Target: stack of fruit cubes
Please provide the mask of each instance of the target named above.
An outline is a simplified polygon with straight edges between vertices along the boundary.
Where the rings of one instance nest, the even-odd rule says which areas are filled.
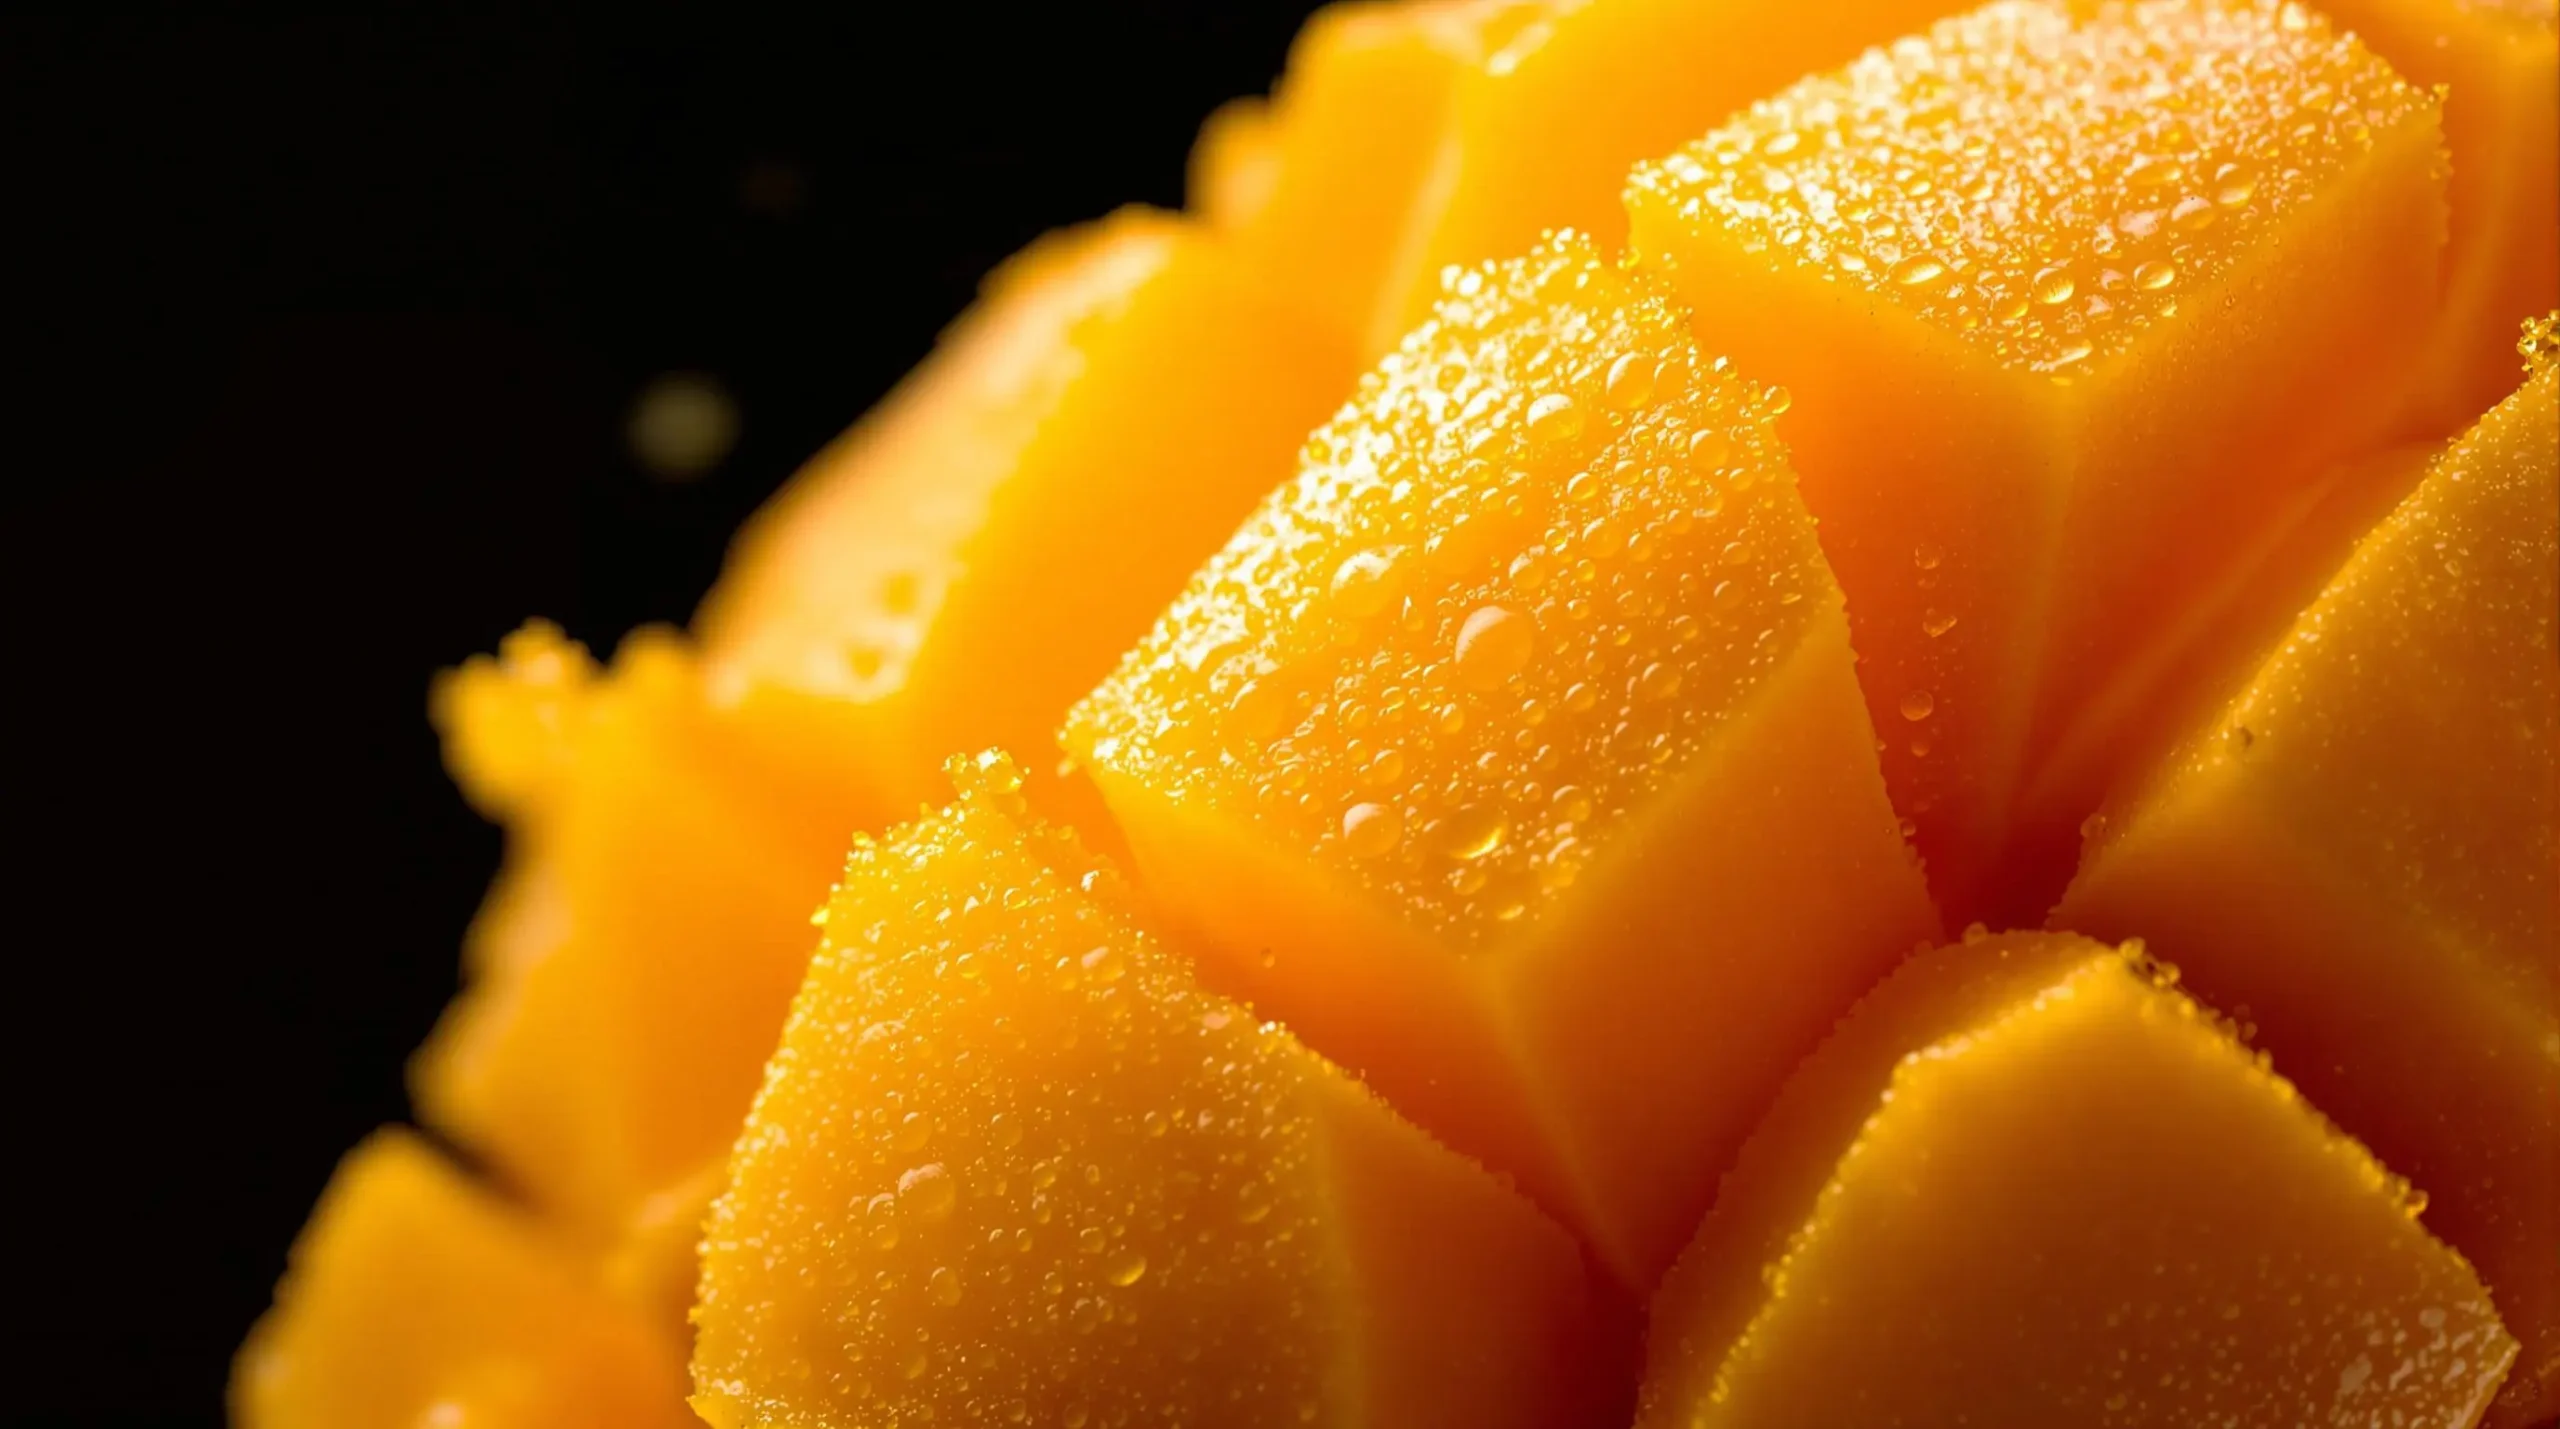
[[[434,712],[464,793],[509,831],[508,861],[468,939],[468,987],[415,1066],[422,1135],[390,1129],[347,1158],[237,1368],[241,1429],[1100,1428],[2543,1425],[2560,1416],[2560,38],[2551,0],[1832,0],[1408,0],[1340,5],[1311,21],[1276,92],[1213,115],[1195,152],[1190,212],[1125,211],[1011,260],[923,366],[755,519],[691,630],[636,633],[608,666],[538,622],[439,684]]]

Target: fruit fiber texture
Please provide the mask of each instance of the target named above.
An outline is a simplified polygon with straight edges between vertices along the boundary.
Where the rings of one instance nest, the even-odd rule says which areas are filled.
[[[2541,319],[2516,389],[2515,323],[2560,304],[2560,86],[2553,0],[1837,0],[1362,0],[1311,19],[1273,92],[1216,110],[1192,150],[1185,214],[1130,209],[1043,239],[1001,267],[920,368],[751,520],[689,632],[638,631],[604,663],[539,621],[437,683],[432,711],[457,783],[507,834],[507,859],[464,943],[466,990],[412,1067],[418,1117],[471,1167],[390,1130],[341,1167],[234,1371],[241,1429],[1409,1426],[1624,1429],[1638,1393],[1636,1306],[1654,1307],[1643,1429],[1808,1423],[2550,1427],[2560,1409],[2560,337]]]
[[[2017,794],[2073,715],[2160,637],[2193,636],[2181,616],[2334,460],[2357,452],[2400,401],[2435,305],[2444,164],[2435,103],[2351,39],[2294,7],[2196,0],[2191,3],[1996,3],[1792,87],[1630,180],[1631,247],[1694,307],[1700,333],[1748,372],[1790,387],[1795,404],[1780,422],[1844,589],[1889,783],[1918,837],[1949,921],[2034,921],[2068,876],[2070,833],[2104,793],[2106,761],[2054,808],[2021,809]],[[2111,743],[2139,748],[2148,733],[2136,718]]]
[[[2438,1425],[2471,1423],[2516,1352],[2472,1271],[2417,1224],[2405,1184],[2334,1129],[2155,968],[2074,936],[2029,934],[1967,942],[1913,959],[1870,995],[1796,1075],[1728,1179],[1718,1203],[1657,1297],[1640,1429],[1708,1429],[1752,1425]]]
[[[234,1421],[277,1429],[443,1429],[672,1429],[690,1422],[681,1405],[683,1351],[667,1328],[604,1293],[539,1224],[479,1187],[416,1136],[394,1130],[378,1134],[346,1158],[296,1246],[276,1302],[242,1351],[230,1404]]]
[[[2538,372],[2443,455],[2405,504],[2375,530],[2244,689],[2105,815],[2055,923],[2109,936],[2139,932],[2215,1003],[2238,1010],[2312,1100],[2430,1194],[2427,1222],[2478,1266],[2524,1351],[2500,1412],[2512,1424],[2560,1413],[2560,633],[2560,378],[2546,358]]]
[[[1309,444],[1302,468],[1201,572],[1114,676],[1072,715],[1065,741],[1100,784],[1150,890],[1231,985],[1341,1058],[1422,1123],[1508,1171],[1584,1234],[1629,1286],[1649,1284],[1704,1206],[1717,1168],[1789,1066],[1861,990],[1936,925],[1877,774],[1839,602],[1767,414],[1776,399],[1695,346],[1677,308],[1569,233],[1522,260],[1477,269]]]
[[[718,1429],[753,1424],[1087,1424],[1531,1426],[1572,1422],[1593,1353],[1580,1257],[1569,1237],[1481,1170],[1429,1141],[1358,1084],[1234,1002],[1200,991],[1184,964],[1130,919],[1122,890],[1065,836],[1030,823],[1011,765],[994,757],[959,763],[960,801],[856,849],[707,1233],[695,1364],[698,1410]]]

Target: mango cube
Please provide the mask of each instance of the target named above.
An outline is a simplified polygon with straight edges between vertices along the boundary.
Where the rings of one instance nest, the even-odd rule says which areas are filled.
[[[510,824],[509,872],[496,885],[469,942],[469,985],[412,1067],[412,1089],[425,1120],[493,1163],[499,1174],[597,1248],[611,1242],[643,1201],[720,1160],[745,1112],[807,957],[809,913],[821,902],[856,813],[819,779],[794,787],[759,765],[749,741],[706,698],[693,652],[667,631],[641,631],[606,673],[554,628],[535,625],[509,638],[496,659],[476,659],[438,686],[437,712],[458,777],[483,808]]]
[[[683,1407],[682,1354],[670,1333],[611,1298],[589,1278],[586,1267],[527,1218],[470,1184],[421,1139],[397,1130],[380,1133],[347,1157],[296,1246],[275,1306],[241,1351],[231,1392],[232,1423],[240,1429],[419,1429],[423,1426],[467,1426],[471,1429],[674,1429],[692,1422]]]
[[[1375,358],[1431,313],[1444,269],[1522,253],[1548,228],[1574,227],[1614,250],[1625,226],[1618,196],[1628,166],[1705,131],[1754,97],[1959,7],[1954,0],[1833,0],[1817,25],[1780,0],[1461,0],[1457,3],[1337,3],[1315,14],[1301,34],[1269,113],[1272,200],[1239,229],[1243,249],[1280,289],[1297,294]],[[1217,156],[1239,132],[1226,114],[1203,133],[1204,155]]]
[[[1716,1172],[1791,1064],[1864,987],[1937,926],[1879,779],[1839,599],[1767,416],[1774,399],[1699,351],[1675,306],[1569,233],[1528,257],[1466,273],[1438,315],[1364,381],[1355,404],[1310,440],[1301,474],[1252,517],[1110,679],[1072,714],[1065,737],[1118,816],[1151,898],[1204,949],[1219,978],[1356,1070],[1423,1125],[1513,1175],[1580,1231],[1629,1286],[1649,1283],[1706,1203]]]
[[[1348,352],[1261,294],[1220,240],[1175,217],[1129,209],[1092,227],[1043,240],[1005,266],[931,359],[753,520],[697,620],[713,696],[764,749],[812,777],[836,772],[895,812],[935,797],[941,761],[954,749],[997,743],[1043,748],[1065,706],[1099,676],[1261,496],[1284,477],[1303,433],[1342,400],[1354,371]]]
[[[1631,248],[1692,303],[1701,336],[1795,397],[1781,423],[1848,601],[1887,774],[1949,920],[2035,921],[2068,876],[2071,831],[2149,732],[2137,718],[2108,734],[2072,796],[2025,819],[2016,800],[2041,758],[2118,673],[2178,663],[2153,642],[2212,640],[2213,628],[2186,618],[2334,461],[2368,447],[2399,407],[2433,317],[2445,209],[2437,105],[2357,44],[2300,8],[2267,0],[2020,0],[1990,5],[1795,86],[1630,180]]]
[[[2401,1183],[2170,985],[2164,971],[2076,937],[2031,934],[1957,945],[1912,960],[1869,996],[1792,1080],[1656,1300],[1640,1429],[1708,1429],[1757,1424],[2469,1425],[2516,1352],[2471,1269],[2420,1227]]]
[[[2365,41],[2415,84],[2446,87],[2444,125],[2452,159],[2450,241],[2446,251],[2442,312],[2427,351],[2421,415],[2436,434],[2460,430],[2512,388],[2515,369],[2510,355],[2518,323],[2560,305],[2560,7],[2547,0],[2321,0],[2318,8]]]
[[[856,850],[707,1234],[695,1360],[696,1408],[717,1429],[756,1424],[1375,1426],[1573,1425],[1591,1357],[1582,1264],[1569,1237],[1483,1171],[1427,1140],[1356,1083],[1235,1003],[1198,990],[1184,964],[1133,922],[1114,879],[1063,837],[1029,822],[1009,763],[960,761],[960,802]]]
[[[2140,932],[2219,1005],[2240,1009],[2309,1097],[2430,1193],[2429,1224],[2478,1266],[2524,1351],[2494,1423],[2524,1425],[2560,1412],[2560,633],[2560,374],[2544,369],[2450,449],[2401,508],[2366,540],[2248,685],[2145,780],[2130,784],[2102,817],[2056,922],[2109,937]]]

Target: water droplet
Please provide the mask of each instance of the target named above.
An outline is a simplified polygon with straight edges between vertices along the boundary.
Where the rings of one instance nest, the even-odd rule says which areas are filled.
[[[921,1347],[910,1350],[900,1365],[901,1378],[912,1381],[921,1379],[929,1369],[928,1357]]]
[[[2197,232],[2209,227],[2216,221],[2217,215],[2214,205],[2204,198],[2191,196],[2179,201],[2171,210],[2170,221],[2174,227],[2186,232]]]
[[[2139,188],[2160,188],[2181,182],[2185,176],[2184,166],[2179,162],[2146,159],[2138,161],[2127,170],[2127,181]]]
[[[1106,945],[1091,950],[1083,955],[1080,962],[1085,978],[1091,982],[1105,985],[1119,981],[1127,974],[1126,960],[1117,948]]]
[[[1664,700],[1675,696],[1682,687],[1684,676],[1678,668],[1666,663],[1657,662],[1647,666],[1637,679],[1638,694],[1649,700]]]
[[[1531,439],[1542,442],[1568,440],[1579,434],[1583,425],[1583,413],[1570,395],[1562,393],[1548,393],[1533,400],[1529,406],[1526,421],[1527,433]]]
[[[1945,275],[1945,265],[1935,257],[1923,254],[1903,259],[1892,268],[1890,275],[1894,282],[1907,286],[1916,286],[1930,283]]]
[[[1390,806],[1371,801],[1351,805],[1342,815],[1340,826],[1344,847],[1356,857],[1373,858],[1391,854],[1401,843],[1404,826],[1401,812]]]
[[[1238,1186],[1236,1194],[1236,1214],[1239,1221],[1248,1225],[1257,1224],[1268,1218],[1272,1209],[1269,1188],[1258,1179],[1248,1179]]]
[[[1522,670],[1528,662],[1534,638],[1530,619],[1501,605],[1489,605],[1477,609],[1465,619],[1458,635],[1454,653],[1456,672],[1461,682],[1473,690],[1486,691],[1496,689]]]
[[[1940,566],[1944,555],[1943,549],[1934,545],[1925,543],[1914,547],[1913,555],[1915,567],[1923,571],[1935,570]]]
[[[1933,639],[1944,635],[1958,624],[1957,615],[1933,608],[1924,610],[1921,625],[1924,634]]]
[[[1500,809],[1492,806],[1473,806],[1460,810],[1451,816],[1442,832],[1443,847],[1449,858],[1462,862],[1471,862],[1485,858],[1503,847],[1509,836],[1510,823]]]
[[[1790,389],[1782,385],[1771,385],[1763,392],[1763,402],[1765,415],[1772,418],[1782,415],[1791,409],[1793,399]]]
[[[2032,293],[2037,302],[2051,307],[2066,302],[2077,292],[2076,282],[2064,267],[2055,266],[2040,270],[2032,279]]]
[[[1731,445],[1726,433],[1714,430],[1701,430],[1692,434],[1688,442],[1688,457],[1693,466],[1710,469],[1721,468],[1730,457]]]
[[[871,1198],[866,1205],[866,1218],[875,1248],[885,1251],[896,1247],[900,1239],[900,1233],[896,1218],[896,1196],[884,1193]]]
[[[956,1206],[957,1182],[941,1163],[928,1163],[905,1172],[898,1182],[897,1206],[924,1224],[947,1220]]]
[[[1019,1117],[999,1112],[990,1119],[989,1128],[991,1141],[999,1149],[1009,1150],[1019,1146],[1023,1139],[1023,1129]]]
[[[934,1304],[946,1308],[958,1305],[963,1297],[963,1286],[961,1278],[956,1271],[946,1266],[935,1269],[928,1278],[928,1294]]]
[[[1105,1269],[1105,1278],[1112,1286],[1125,1288],[1134,1285],[1144,1276],[1149,1266],[1146,1255],[1133,1250],[1125,1250],[1112,1259]]]
[[[2257,181],[2255,175],[2245,166],[2236,163],[2222,165],[2215,174],[2214,200],[2225,208],[2238,207],[2249,202],[2254,195]]]
[[[2135,284],[2142,289],[2153,291],[2165,289],[2174,284],[2178,276],[2178,270],[2173,263],[2154,260],[2137,265],[2132,274]]]
[[[1907,721],[1918,722],[1928,719],[1935,710],[1934,697],[1927,689],[1912,690],[1902,696],[1898,705],[1899,712]]]
[[[1394,597],[1396,567],[1392,553],[1378,551],[1362,551],[1345,558],[1336,568],[1331,579],[1331,590],[1341,610],[1356,619],[1367,619],[1382,612]]]
[[[1650,355],[1629,352],[1619,357],[1608,369],[1604,384],[1605,400],[1614,408],[1623,411],[1639,407],[1651,397],[1658,375],[1658,364]]]

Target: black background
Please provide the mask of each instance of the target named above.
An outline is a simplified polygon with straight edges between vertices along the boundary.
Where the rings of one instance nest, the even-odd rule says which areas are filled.
[[[833,5],[793,14],[704,5],[478,9],[448,4],[107,16],[91,6],[11,7],[0,23],[0,111],[15,262],[4,337],[31,377],[14,382],[9,471],[11,820],[42,846],[13,874],[10,1149],[17,1333],[0,1418],[14,1424],[215,1422],[229,1352],[266,1299],[285,1247],[338,1154],[375,1124],[405,1115],[401,1066],[454,986],[457,942],[499,848],[446,783],[423,715],[427,677],[543,613],[603,651],[635,623],[686,617],[738,519],[920,357],[992,264],[1042,230],[1136,200],[1176,205],[1193,127],[1223,97],[1267,88],[1307,5],[1117,2],[1055,7]],[[623,439],[631,399],[653,375],[708,371],[736,394],[741,439],[722,467],[681,486],[644,476]]]

